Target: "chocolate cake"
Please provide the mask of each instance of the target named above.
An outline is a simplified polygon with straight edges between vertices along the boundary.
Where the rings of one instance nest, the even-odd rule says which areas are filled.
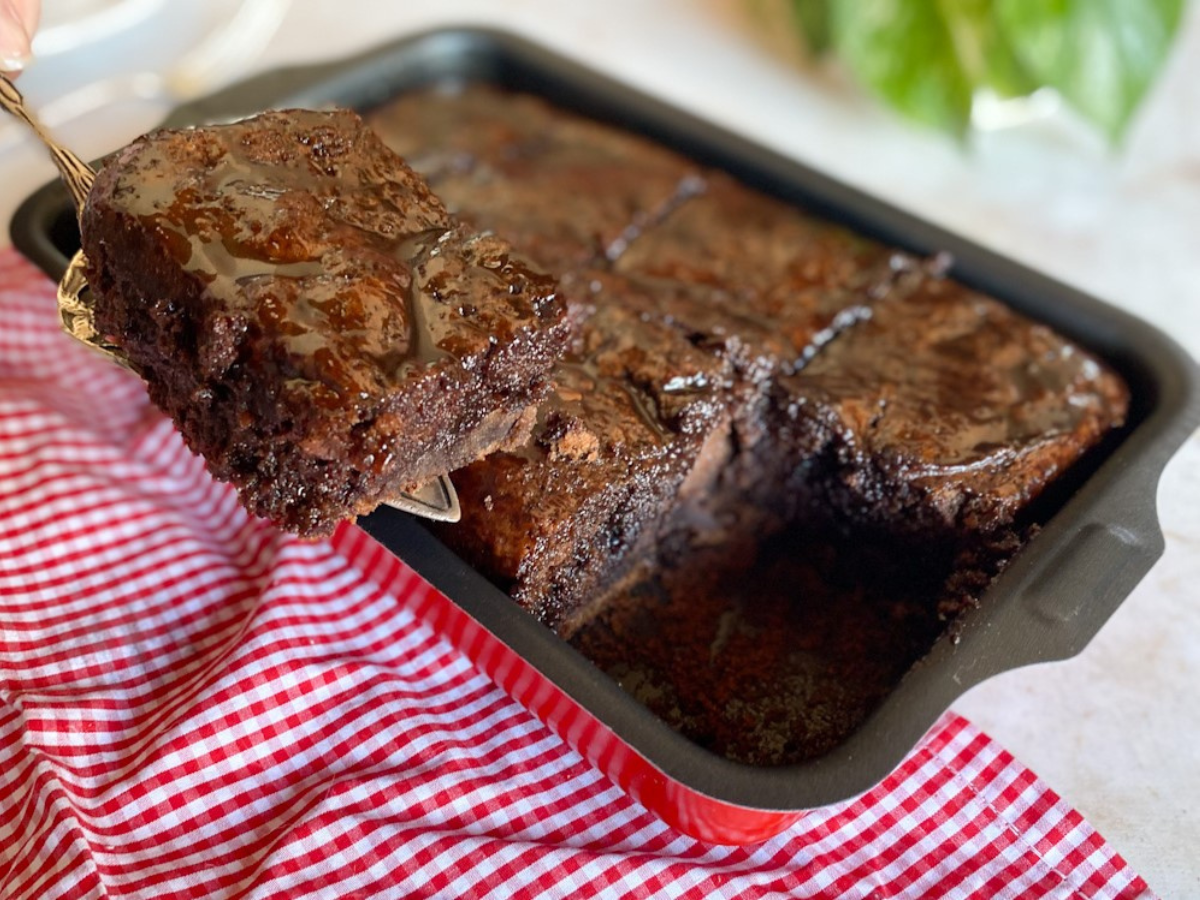
[[[525,438],[549,370],[571,335],[554,279],[525,263],[503,239],[459,225],[424,183],[353,112],[271,112],[236,124],[150,134],[119,153],[100,171],[81,221],[98,326],[147,381],[153,401],[172,416],[185,438],[218,478],[232,481],[249,509],[305,536],[327,534],[338,521],[366,512],[392,495]]]
[[[1124,420],[1129,395],[1118,377],[1085,349],[942,275],[942,262],[923,262],[755,190],[621,129],[580,118],[535,98],[473,86],[413,93],[372,114],[370,123],[419,167],[459,216],[512,242],[558,275],[573,301],[581,338],[549,375],[554,388],[525,444],[480,460],[456,475],[464,522],[438,529],[446,542],[673,726],[715,752],[754,764],[780,764],[818,756],[844,739],[1009,561],[1039,524],[1038,498]]]

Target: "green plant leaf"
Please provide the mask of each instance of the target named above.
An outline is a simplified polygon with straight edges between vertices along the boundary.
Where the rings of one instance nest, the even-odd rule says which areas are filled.
[[[1037,81],[1057,89],[1072,106],[1106,132],[1111,140],[1118,141],[1165,59],[1180,21],[1184,0],[995,0],[996,20],[1004,36],[1024,67]]]
[[[903,114],[919,122],[941,128],[963,137],[968,127],[973,89],[972,79],[959,57],[951,27],[937,0],[831,0],[831,31],[835,47],[858,79]]]
[[[1021,61],[1000,28],[996,27],[989,15],[989,26],[984,47],[985,59],[985,68],[982,82],[1002,97],[1010,98],[1028,95],[1042,86]]]
[[[822,55],[831,49],[832,41],[829,0],[792,0],[792,9],[809,50],[815,55]]]
[[[1009,44],[1002,30],[997,26],[993,0],[944,0],[939,5],[953,38],[960,63],[976,87],[987,86],[1002,97],[1013,97],[1029,94],[1040,86],[1024,66]]]
[[[860,82],[909,119],[964,135],[968,127],[973,94],[984,85],[1002,96],[1021,96],[1046,85],[1057,89],[1070,104],[1118,142],[1165,59],[1181,18],[1185,0],[790,0],[794,18],[812,52],[836,51]]]

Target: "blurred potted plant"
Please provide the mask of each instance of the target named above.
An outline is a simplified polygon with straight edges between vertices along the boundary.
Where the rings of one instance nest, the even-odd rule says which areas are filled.
[[[837,55],[860,82],[909,119],[965,137],[981,97],[1020,98],[1049,89],[1117,144],[1125,133],[1133,115],[1166,58],[1182,17],[1185,0],[791,0],[792,12],[809,49],[816,55]]]

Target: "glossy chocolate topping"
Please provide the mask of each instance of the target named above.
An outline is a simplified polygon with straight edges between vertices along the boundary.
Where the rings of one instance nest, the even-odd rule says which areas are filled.
[[[345,403],[403,382],[414,370],[447,358],[467,364],[497,340],[546,315],[555,295],[554,281],[511,258],[507,246],[490,237],[464,234],[419,177],[389,154],[363,152],[363,145],[381,145],[353,114],[292,111],[266,114],[252,125],[238,124],[192,132],[187,142],[138,141],[122,153],[117,162],[121,175],[108,200],[161,238],[179,266],[203,283],[206,293],[234,328],[278,337],[278,352],[294,375],[321,385],[312,394],[321,403]]]

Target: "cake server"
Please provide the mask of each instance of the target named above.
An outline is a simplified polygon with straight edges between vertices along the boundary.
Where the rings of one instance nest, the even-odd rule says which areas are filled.
[[[86,276],[87,262],[81,250],[71,260],[58,285],[57,300],[63,328],[68,334],[126,368],[128,364],[118,347],[106,341],[95,326],[91,295]],[[26,106],[22,94],[7,77],[0,75],[0,106],[27,125],[48,149],[74,204],[77,213],[81,213],[95,178],[95,171],[74,153],[56,142],[45,130]],[[461,513],[455,489],[447,476],[439,477],[415,489],[399,492],[385,504],[403,512],[433,520],[454,522],[459,520]]]

